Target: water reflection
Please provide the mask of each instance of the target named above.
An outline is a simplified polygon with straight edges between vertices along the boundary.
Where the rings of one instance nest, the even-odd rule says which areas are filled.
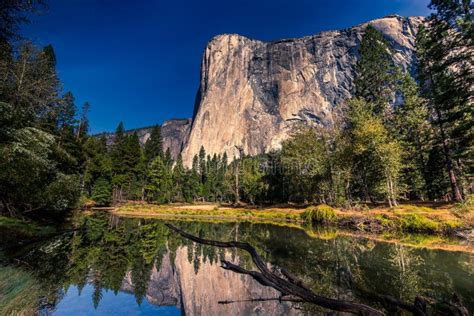
[[[190,315],[208,315],[227,314],[236,315],[259,314],[285,315],[318,312],[315,306],[297,306],[273,301],[263,302],[244,302],[251,298],[276,298],[279,294],[271,288],[261,286],[249,277],[220,268],[219,260],[225,258],[248,269],[252,267],[250,257],[238,250],[225,250],[193,243],[174,234],[160,220],[126,219],[102,214],[76,218],[75,226],[84,229],[52,239],[35,250],[17,249],[6,257],[20,259],[20,269],[27,271],[39,286],[41,310],[44,314],[81,314],[88,305],[90,311],[114,311],[118,314],[183,313]],[[320,235],[325,238],[311,238],[302,230],[265,224],[239,223],[225,223],[215,224],[192,222],[175,223],[188,232],[198,236],[216,240],[234,240],[247,241],[256,247],[262,258],[275,265],[285,267],[320,294],[330,297],[358,301],[374,305],[363,293],[370,292],[390,295],[411,302],[417,294],[448,300],[453,292],[459,293],[470,310],[474,310],[473,254],[411,248],[397,244],[381,243],[366,239]],[[230,304],[218,304],[223,300],[242,301]]]

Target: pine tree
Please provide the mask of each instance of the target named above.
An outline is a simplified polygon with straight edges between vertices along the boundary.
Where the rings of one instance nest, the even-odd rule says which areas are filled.
[[[451,187],[451,194],[453,199],[458,201],[463,199],[460,187],[460,176],[472,173],[473,164],[474,128],[472,100],[473,69],[472,65],[473,39],[474,29],[469,1],[435,0],[430,3],[430,8],[437,10],[429,18],[425,27],[421,28],[417,37],[417,55],[420,61],[420,79],[423,84],[423,94],[429,101],[428,105],[432,113],[432,120],[436,125],[445,160],[445,164]]]
[[[126,174],[127,170],[127,166],[123,158],[125,154],[126,141],[126,137],[123,122],[120,122],[118,126],[114,135],[114,140],[111,149],[110,154],[112,162],[112,175],[113,197],[113,201],[123,200],[124,196],[124,189],[129,181],[128,175]]]
[[[145,154],[148,161],[151,162],[155,157],[160,156],[163,158],[163,148],[161,132],[161,126],[159,125],[155,125],[152,129],[152,130],[150,134],[150,138],[146,141],[144,149],[145,149]]]
[[[204,185],[206,181],[207,173],[206,158],[206,154],[205,150],[203,146],[201,146],[200,149],[198,156],[198,167],[199,173],[201,177],[201,184]]]
[[[115,132],[110,154],[112,159],[113,167],[113,174],[120,174],[124,172],[124,168],[122,158],[124,152],[125,142],[125,133],[124,126],[123,122],[120,122],[117,127]]]
[[[403,100],[402,104],[395,109],[393,121],[390,124],[391,133],[396,137],[403,149],[403,162],[404,168],[402,172],[403,182],[407,185],[408,195],[409,199],[425,199],[427,192],[426,167],[430,145],[430,141],[432,130],[429,121],[429,113],[426,104],[426,100],[420,97],[418,85],[411,76],[407,72],[402,78],[399,84],[399,90]]]
[[[356,66],[356,75],[354,81],[355,96],[363,98],[367,101],[369,105],[373,103],[375,112],[381,114],[386,111],[389,103],[393,98],[393,94],[394,90],[396,69],[393,62],[390,46],[381,33],[375,29],[372,25],[368,25],[363,36],[359,51],[360,56]]]
[[[106,206],[110,204],[111,200],[111,187],[109,182],[106,178],[102,177],[101,177],[96,180],[92,189],[91,199],[95,201],[99,206]]]
[[[151,163],[149,167],[148,173],[148,177],[147,196],[149,200],[154,201],[160,203],[167,203],[171,201],[173,180],[170,170],[166,165],[161,157],[157,156]]]
[[[186,191],[186,171],[183,165],[182,155],[180,153],[177,158],[176,163],[173,169],[173,188],[174,192],[173,196],[173,200],[179,202],[183,202],[190,199]]]
[[[76,113],[75,98],[71,92],[66,92],[63,97],[60,103],[61,105],[57,114],[57,126],[59,130],[62,130],[74,126],[76,122],[75,117]]]
[[[201,197],[202,197],[203,187],[202,185],[199,164],[199,159],[197,155],[196,154],[193,158],[192,164],[192,168],[189,174],[190,181],[188,182],[193,185],[192,186],[190,192],[192,192],[193,198],[195,200]]]
[[[93,184],[95,183],[97,179],[101,177],[110,181],[111,177],[112,167],[112,162],[108,154],[106,144],[106,140],[103,135],[100,139],[93,137],[88,138],[84,144],[83,149],[85,157],[85,161],[83,175],[83,180],[84,188],[87,194],[91,194]]]
[[[164,155],[164,159],[163,159],[166,165],[170,168],[171,168],[173,164],[173,160],[170,150],[170,148],[167,148]]]
[[[85,139],[87,135],[89,127],[88,113],[89,113],[90,108],[90,104],[89,102],[85,102],[82,107],[81,113],[76,133],[76,138],[79,139]]]

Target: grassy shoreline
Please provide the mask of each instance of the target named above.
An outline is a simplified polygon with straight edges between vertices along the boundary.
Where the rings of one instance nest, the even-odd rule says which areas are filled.
[[[434,208],[406,204],[394,208],[382,207],[375,207],[371,209],[359,210],[334,209],[334,216],[323,223],[329,226],[334,226],[359,231],[373,233],[393,233],[397,232],[412,233],[420,233],[449,236],[464,237],[460,232],[472,231],[474,220],[472,211],[460,215],[455,212],[454,206],[445,205],[441,207]],[[204,219],[253,220],[258,221],[265,220],[281,222],[305,223],[301,215],[305,212],[305,208],[289,207],[266,207],[262,208],[242,207],[235,207],[226,205],[210,204],[176,204],[160,205],[141,203],[128,203],[108,210],[112,213],[121,216],[173,218]]]
[[[29,241],[44,238],[53,235],[56,231],[54,227],[50,226],[44,226],[30,220],[0,216],[0,230],[2,233],[2,239],[0,242],[0,246],[7,246],[11,243],[16,243],[20,241]]]

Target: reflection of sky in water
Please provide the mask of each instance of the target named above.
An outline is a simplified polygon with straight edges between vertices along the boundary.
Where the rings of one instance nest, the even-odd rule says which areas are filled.
[[[140,306],[138,305],[133,294],[118,292],[116,296],[113,291],[102,291],[102,298],[96,310],[94,307],[92,297],[94,289],[91,285],[87,285],[82,289],[80,297],[77,286],[71,286],[63,298],[56,307],[53,313],[55,315],[102,315],[181,315],[180,310],[174,306],[170,307],[161,307],[150,304],[145,298]]]

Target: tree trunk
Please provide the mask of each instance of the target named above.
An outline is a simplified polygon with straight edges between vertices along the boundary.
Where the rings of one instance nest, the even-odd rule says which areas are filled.
[[[450,182],[452,191],[452,198],[456,201],[462,201],[462,197],[458,186],[456,176],[454,172],[453,162],[450,154],[449,145],[446,133],[444,129],[444,126],[442,122],[441,114],[438,108],[436,108],[438,119],[438,123],[440,131],[440,135],[442,140],[443,151],[445,158],[446,167],[448,172]]]

